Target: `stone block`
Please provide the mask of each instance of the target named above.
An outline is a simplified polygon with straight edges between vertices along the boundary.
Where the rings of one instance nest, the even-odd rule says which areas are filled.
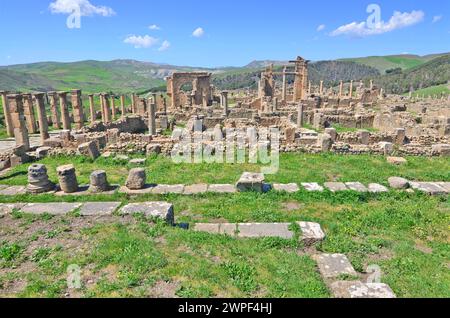
[[[302,233],[301,235],[301,239],[305,246],[311,246],[318,242],[322,241],[325,239],[325,235],[326,236],[321,227],[320,224],[311,222],[296,222],[299,226]]]
[[[408,189],[410,186],[409,182],[407,179],[399,177],[390,177],[388,180],[389,186],[394,189]]]
[[[447,194],[447,191],[443,188],[437,184],[432,182],[410,182],[410,185],[412,189],[426,193],[432,195],[442,195]]]
[[[244,224],[239,224],[238,228],[239,234],[238,232],[238,237],[243,238],[249,238],[272,237],[276,237],[286,239],[291,239],[294,237],[294,233],[289,230],[290,223],[246,223]]]
[[[340,182],[328,182],[323,185],[332,192],[336,192],[343,191],[349,190],[348,189],[344,183]]]
[[[91,141],[89,142],[83,143],[78,146],[78,152],[82,155],[86,156],[94,160],[101,156],[98,148],[97,142],[93,141]]]
[[[317,183],[302,183],[302,185],[307,191],[312,192],[323,192],[324,190],[324,188]]]
[[[129,204],[125,206],[120,210],[121,214],[129,214],[142,213],[148,217],[152,217],[161,219],[167,222],[168,224],[173,225],[174,223],[174,209],[172,204],[165,202],[146,202],[142,203],[137,203]]]
[[[131,190],[139,190],[144,188],[146,183],[146,172],[144,168],[136,168],[130,170],[129,175],[126,182],[126,187]]]
[[[215,193],[235,193],[237,192],[236,187],[230,184],[210,184],[208,187],[208,192]]]
[[[263,192],[263,187],[264,181],[265,179],[263,174],[259,173],[244,172],[240,179],[239,180],[236,185],[237,190],[240,192],[254,191],[257,192]]]
[[[351,264],[345,255],[341,254],[318,254],[313,256],[317,263],[322,277],[327,278],[336,278],[342,275],[358,276],[357,272],[356,272]]]
[[[200,194],[208,192],[208,185],[206,184],[196,184],[192,185],[189,185],[185,186],[184,190],[184,194],[189,195]]]
[[[383,299],[396,298],[396,296],[389,286],[385,284],[379,283],[363,283],[359,281],[339,281],[331,284],[331,290],[335,298],[346,298],[350,299],[352,298]]]
[[[23,213],[30,214],[36,214],[38,215],[42,214],[59,215],[64,215],[74,211],[83,205],[80,203],[29,203],[22,207],[21,210]]]
[[[299,191],[299,188],[297,184],[295,183],[292,183],[288,184],[273,184],[273,188],[275,191],[284,192],[282,191],[289,193],[294,193]]]
[[[387,157],[387,162],[394,165],[400,165],[407,164],[407,160],[405,158],[399,157]]]
[[[120,207],[121,203],[119,202],[87,202],[82,205],[80,209],[80,215],[85,216],[96,216],[111,215]]]
[[[184,191],[184,185],[155,185],[157,186],[153,187],[152,192],[154,194],[182,194]]]
[[[368,188],[369,192],[374,193],[379,193],[388,192],[389,190],[384,186],[379,184],[373,183],[372,183],[368,185]]]
[[[360,192],[367,192],[368,190],[362,183],[358,182],[347,182],[345,184],[349,190]]]

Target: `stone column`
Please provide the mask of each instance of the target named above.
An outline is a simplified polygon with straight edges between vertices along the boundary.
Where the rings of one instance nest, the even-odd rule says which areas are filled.
[[[373,88],[373,80],[370,80],[370,90],[374,89]]]
[[[320,81],[319,94],[322,95],[323,95],[323,82],[324,84],[323,80]]]
[[[150,135],[155,136],[156,134],[156,104],[152,102],[149,107],[149,131]]]
[[[167,101],[165,97],[163,99],[164,113],[167,114]]]
[[[124,118],[126,117],[126,111],[125,100],[125,96],[123,95],[122,94],[120,98],[121,102],[121,117]]]
[[[67,102],[67,92],[59,92],[58,95],[59,95],[60,109],[63,127],[64,130],[71,130],[71,123],[68,109]]]
[[[34,95],[36,101],[38,117],[39,127],[40,136],[42,146],[44,143],[44,141],[50,138],[48,131],[48,122],[45,108],[44,97],[44,93],[38,93]]]
[[[135,114],[136,112],[136,105],[135,96],[134,92],[131,96],[131,103],[132,113]]]
[[[287,101],[287,76],[286,71],[287,73],[287,67],[284,67],[283,70],[283,75],[282,92],[282,101],[285,102]]]
[[[32,164],[28,169],[28,181],[27,192],[33,194],[39,194],[47,192],[54,190],[55,186],[56,185],[50,182],[48,177],[47,170],[46,166],[42,164]]]
[[[298,128],[304,127],[303,126],[303,119],[304,107],[302,103],[299,103],[297,107],[298,114],[297,117],[297,124]]]
[[[50,107],[52,119],[53,127],[57,129],[61,129],[61,123],[57,105],[58,103],[58,97],[56,92],[48,92],[47,94],[49,98],[50,102]]]
[[[66,166],[61,166],[57,168],[57,173],[61,190],[65,193],[73,193],[78,191],[78,183],[76,175],[75,168],[73,165],[64,165]]]
[[[222,93],[221,91],[221,101],[222,105],[221,105],[223,109],[223,113],[227,118],[228,116],[228,93],[227,91],[223,91]]]
[[[7,95],[8,106],[10,113],[12,125],[14,132],[15,141],[17,146],[23,146],[26,152],[30,149],[30,146],[28,132],[24,116],[24,112],[22,99],[22,95],[17,94]]]
[[[14,130],[8,105],[7,96],[7,92],[5,91],[0,91],[1,99],[2,99],[3,113],[4,113],[6,130],[9,137],[14,137]]]
[[[104,94],[102,93],[99,94],[100,104],[101,116],[101,120],[104,124],[105,122],[105,103]]]
[[[312,85],[310,80],[308,86],[308,94],[311,94],[311,89]]]
[[[35,116],[34,111],[32,96],[31,94],[23,94],[23,101],[24,113],[28,130],[30,134],[34,134],[37,133],[37,129],[36,120]]]
[[[110,105],[109,96],[108,94],[104,94],[104,109],[105,119],[105,123],[111,123],[111,116]]]
[[[111,103],[112,117],[112,121],[114,121],[116,117],[116,112],[115,101],[115,97],[114,93],[111,97]]]
[[[352,98],[353,96],[353,80],[351,80],[350,84],[349,93],[349,97]]]
[[[272,112],[276,112],[278,108],[278,98],[276,97],[273,98],[272,108]]]
[[[76,129],[81,129],[84,125],[84,115],[81,96],[81,90],[72,90],[71,95],[72,106],[73,112],[74,121]]]
[[[340,81],[339,92],[339,97],[342,97],[343,95],[343,81]]]
[[[92,172],[90,177],[90,181],[89,192],[92,193],[99,193],[109,191],[110,189],[109,182],[108,184],[106,172],[102,170]]]
[[[89,100],[90,118],[91,125],[92,124],[94,124],[96,120],[96,116],[94,100],[94,96],[93,94],[89,94],[88,96]]]

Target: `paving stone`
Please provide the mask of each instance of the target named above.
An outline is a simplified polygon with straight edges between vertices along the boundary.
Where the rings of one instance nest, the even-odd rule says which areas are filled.
[[[238,237],[243,238],[273,237],[277,237],[285,239],[290,239],[294,237],[294,233],[289,230],[290,223],[244,223],[238,225],[239,232]]]
[[[146,202],[142,203],[137,203],[129,204],[123,207],[120,211],[123,214],[129,214],[142,213],[147,216],[153,217],[160,218],[164,220],[170,224],[174,224],[174,212],[173,205],[169,203],[165,202]]]
[[[399,177],[390,177],[388,180],[390,187],[396,189],[408,189],[410,186],[409,182],[407,179]]]
[[[120,193],[128,194],[132,195],[136,195],[151,194],[156,185],[148,184],[146,184],[143,189],[133,190],[125,186],[120,187],[119,192]]]
[[[24,205],[21,209],[22,212],[28,214],[45,214],[45,213],[53,215],[64,215],[69,213],[81,207],[83,203],[29,203]]]
[[[213,234],[224,234],[232,236],[235,236],[237,232],[237,226],[236,224],[224,223],[198,223],[194,225],[194,231],[205,232]]]
[[[447,193],[450,193],[450,182],[436,182],[437,186],[438,185],[447,191]]]
[[[375,183],[370,183],[368,187],[369,192],[373,193],[377,193],[388,192],[389,190],[385,186]]]
[[[184,194],[189,195],[205,193],[208,191],[208,185],[206,184],[193,184],[195,185],[191,185],[185,186],[184,190]]]
[[[424,192],[431,195],[442,195],[447,193],[447,191],[443,188],[438,185],[438,184],[430,182],[410,182],[411,188],[418,191]]]
[[[138,166],[145,166],[146,162],[146,159],[133,159],[129,161],[130,166],[131,165]]]
[[[311,222],[297,222],[302,232],[302,236],[301,237],[302,241],[305,245],[306,246],[311,246],[318,242],[323,241],[325,237],[326,236],[321,227],[320,224]]]
[[[0,190],[0,195],[11,196],[17,195],[26,194],[26,187],[24,186],[11,186],[4,189]]]
[[[344,191],[348,190],[348,189],[344,183],[338,182],[328,182],[323,185],[332,192]]]
[[[185,185],[157,185],[152,189],[152,193],[155,194],[182,194],[184,190]]]
[[[65,193],[65,192],[58,189],[55,193],[56,196],[77,196],[92,195],[94,194],[89,191],[89,186],[85,185],[81,185],[83,186],[79,186],[77,191],[72,193]],[[110,185],[109,190],[104,192],[99,193],[97,194],[106,195],[112,195],[121,187],[118,185]]]
[[[407,160],[405,158],[399,157],[387,157],[387,162],[394,165],[400,165],[407,164]]]
[[[273,189],[276,191],[282,192],[283,191],[289,193],[294,193],[299,191],[299,188],[297,184],[295,183],[292,183],[288,184],[273,184]]]
[[[358,182],[348,182],[344,184],[351,190],[359,192],[367,192],[368,190],[362,183]]]
[[[13,212],[13,210],[19,210],[26,204],[22,203],[15,203],[11,204],[0,204],[0,215],[2,215],[9,214]]]
[[[317,183],[302,183],[302,185],[307,191],[312,192],[323,192],[324,190],[324,188]]]
[[[240,178],[236,185],[237,190],[241,192],[254,191],[259,192],[263,192],[263,186],[265,178],[264,179],[264,174],[260,173],[258,173],[244,172]]]
[[[385,284],[379,283],[363,283],[359,281],[339,281],[331,284],[331,290],[335,298],[380,298],[384,299],[391,298],[396,298],[396,296],[389,286]]]
[[[8,186],[6,185],[0,185],[0,190],[6,189]]]
[[[318,254],[313,256],[317,263],[321,274],[324,278],[335,278],[341,275],[346,275],[357,276],[357,274],[353,267],[345,255],[341,254]]]
[[[236,193],[237,191],[234,185],[228,184],[212,184],[208,186],[208,192],[217,193]]]
[[[114,213],[121,204],[120,202],[88,202],[83,204],[83,205],[80,209],[80,214],[83,216],[92,216],[111,215]]]

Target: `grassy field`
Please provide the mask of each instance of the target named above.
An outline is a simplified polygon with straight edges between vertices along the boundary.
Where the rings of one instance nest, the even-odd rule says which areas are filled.
[[[441,97],[443,93],[445,95],[450,95],[450,85],[443,84],[445,85],[439,85],[426,88],[419,90],[413,92],[412,96],[415,97],[423,97],[421,96],[430,97],[434,97],[436,96]],[[409,94],[404,94],[407,95]]]
[[[317,272],[315,265],[299,243],[293,240],[267,239],[238,240],[225,236],[216,236],[148,222],[143,216],[127,217],[111,216],[98,219],[80,217],[76,214],[59,217],[25,215],[17,212],[0,219],[0,294],[6,296],[41,297],[137,297],[160,296],[205,297],[330,297],[329,291]],[[0,202],[105,201],[129,202],[163,200],[174,204],[177,223],[216,222],[293,222],[301,220],[319,222],[327,234],[325,241],[316,247],[319,251],[347,254],[356,270],[363,272],[369,264],[377,264],[383,269],[382,281],[388,283],[399,297],[450,297],[450,200],[446,197],[431,197],[416,193],[391,192],[377,195],[352,192],[338,193],[310,193],[303,190],[295,194],[273,193],[208,194],[192,196],[175,195],[131,197],[124,195],[55,198],[51,195],[0,197]],[[401,167],[389,166],[383,157],[284,154],[282,158],[280,172],[267,178],[269,182],[320,182],[332,180],[386,183],[388,177],[394,175],[420,180],[450,181],[450,163],[448,159],[407,158],[408,164]],[[180,183],[235,183],[243,170],[257,171],[258,166],[175,165],[165,158],[152,158],[147,162],[148,182],[173,184]],[[96,163],[80,158],[63,158],[43,159],[49,170],[51,179],[56,181],[54,171],[58,164],[75,163],[81,184],[87,181],[91,171],[99,168],[107,170],[110,182],[123,184],[128,168],[125,163],[108,159],[98,159]],[[69,264],[77,264],[82,268],[83,286],[76,294],[66,288],[66,269]],[[1,179],[0,184],[26,184],[26,166],[20,166]]]

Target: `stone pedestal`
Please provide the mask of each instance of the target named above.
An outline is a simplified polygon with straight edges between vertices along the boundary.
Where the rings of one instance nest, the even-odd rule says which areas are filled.
[[[22,96],[17,94],[12,95],[7,96],[9,110],[10,112],[12,125],[16,144],[16,146],[23,146],[25,152],[30,149],[30,145],[28,133],[24,116],[24,112],[22,100]]]
[[[78,182],[76,177],[75,168],[73,165],[64,165],[66,166],[61,166],[57,168],[57,173],[61,190],[65,193],[73,193],[78,191]]]
[[[65,130],[71,130],[71,122],[67,104],[67,92],[59,92],[58,94],[59,98],[60,106],[61,117],[64,131]]]
[[[36,121],[33,104],[32,95],[30,94],[24,94],[23,97],[23,101],[24,113],[28,131],[30,134],[34,134],[38,132],[37,128]]]
[[[41,164],[32,164],[28,169],[28,182],[27,191],[28,193],[37,194],[49,192],[55,189],[55,184],[49,181],[48,177],[47,172],[46,166]]]
[[[146,183],[146,173],[144,168],[135,168],[130,171],[128,178],[126,182],[126,187],[131,190],[139,190],[144,188]]]
[[[44,93],[39,93],[34,95],[36,101],[38,117],[39,127],[40,136],[41,140],[41,145],[43,145],[46,139],[50,138],[48,131],[48,123],[45,109],[44,98]]]
[[[90,177],[90,183],[89,192],[94,193],[99,193],[107,191],[111,190],[110,189],[109,182],[108,184],[106,172],[102,170],[98,170],[93,172]]]

